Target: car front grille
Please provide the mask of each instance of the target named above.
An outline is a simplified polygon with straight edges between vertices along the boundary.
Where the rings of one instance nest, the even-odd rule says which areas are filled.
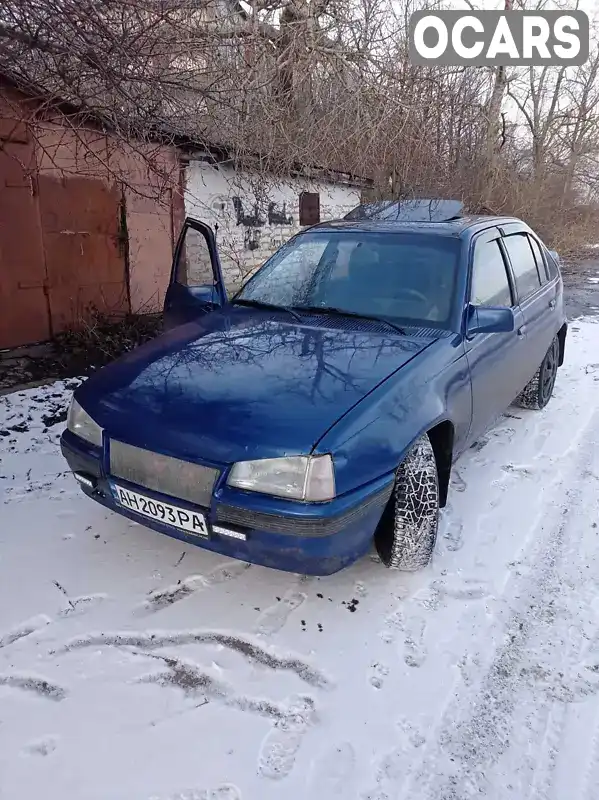
[[[110,471],[111,475],[148,489],[185,500],[191,503],[206,507],[210,506],[212,491],[219,474],[217,469],[181,460],[129,445],[116,440],[110,440]]]

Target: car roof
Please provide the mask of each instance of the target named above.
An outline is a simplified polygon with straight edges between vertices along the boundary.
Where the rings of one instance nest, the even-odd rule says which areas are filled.
[[[398,233],[424,233],[433,235],[459,237],[471,234],[490,227],[516,223],[523,224],[521,220],[511,217],[480,215],[469,215],[445,221],[433,222],[428,221],[374,220],[365,219],[359,220],[334,220],[320,223],[304,230],[307,232],[318,231],[327,232],[352,231]]]

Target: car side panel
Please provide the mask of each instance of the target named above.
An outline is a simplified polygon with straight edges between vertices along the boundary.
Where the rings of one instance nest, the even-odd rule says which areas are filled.
[[[528,380],[532,378],[543,360],[552,341],[561,326],[559,320],[557,304],[557,280],[550,284],[546,283],[533,295],[521,303],[522,311],[526,328],[527,345],[530,355],[531,368]]]
[[[515,328],[513,332],[503,333],[486,333],[476,334],[467,346],[467,358],[471,373],[473,402],[473,416],[470,438],[473,442],[482,435],[510,405],[523,387],[530,359],[526,351],[527,341],[525,333],[518,333],[524,326],[524,317],[518,306],[513,307],[515,318]]]
[[[471,372],[473,404],[472,426],[469,440],[474,441],[482,435],[510,405],[517,396],[528,379],[530,355],[527,349],[528,344],[524,316],[518,303],[514,280],[509,263],[502,248],[499,248],[512,294],[514,321],[514,331],[506,332],[479,333],[466,337],[465,346],[467,358]],[[471,240],[468,269],[469,278],[466,295],[469,299],[474,265],[474,248],[479,244],[496,246],[501,237],[500,229],[494,226],[474,234]]]
[[[461,453],[468,445],[472,410],[472,399],[470,374],[461,337],[454,335],[437,340],[398,372],[382,384],[344,416],[316,443],[314,453],[332,452],[335,465],[335,475],[338,494],[343,494],[395,470],[401,462],[409,446],[422,434],[440,422],[450,420],[454,426],[454,455]]]

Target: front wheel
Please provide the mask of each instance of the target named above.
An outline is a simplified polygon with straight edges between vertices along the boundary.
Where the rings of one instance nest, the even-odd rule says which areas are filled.
[[[375,546],[382,561],[387,567],[407,571],[416,571],[424,567],[430,562],[437,537],[440,501],[438,473],[435,456],[429,437],[425,434],[415,442],[397,471],[393,491],[375,533]]]
[[[539,368],[533,377],[516,400],[516,404],[527,409],[539,410],[545,407],[552,396],[556,380],[559,360],[559,342],[556,336],[550,346]]]

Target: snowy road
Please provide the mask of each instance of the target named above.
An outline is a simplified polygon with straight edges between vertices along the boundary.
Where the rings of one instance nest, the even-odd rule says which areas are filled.
[[[599,321],[572,322],[565,366],[559,373],[554,400],[541,414],[512,408],[490,435],[465,455],[457,466],[432,567],[414,576],[387,571],[371,557],[330,578],[307,578],[247,565],[189,547],[109,513],[80,495],[57,450],[62,423],[52,424],[65,406],[63,384],[0,397],[0,800],[333,800],[462,800],[476,797],[525,800],[595,800],[599,795]]]

